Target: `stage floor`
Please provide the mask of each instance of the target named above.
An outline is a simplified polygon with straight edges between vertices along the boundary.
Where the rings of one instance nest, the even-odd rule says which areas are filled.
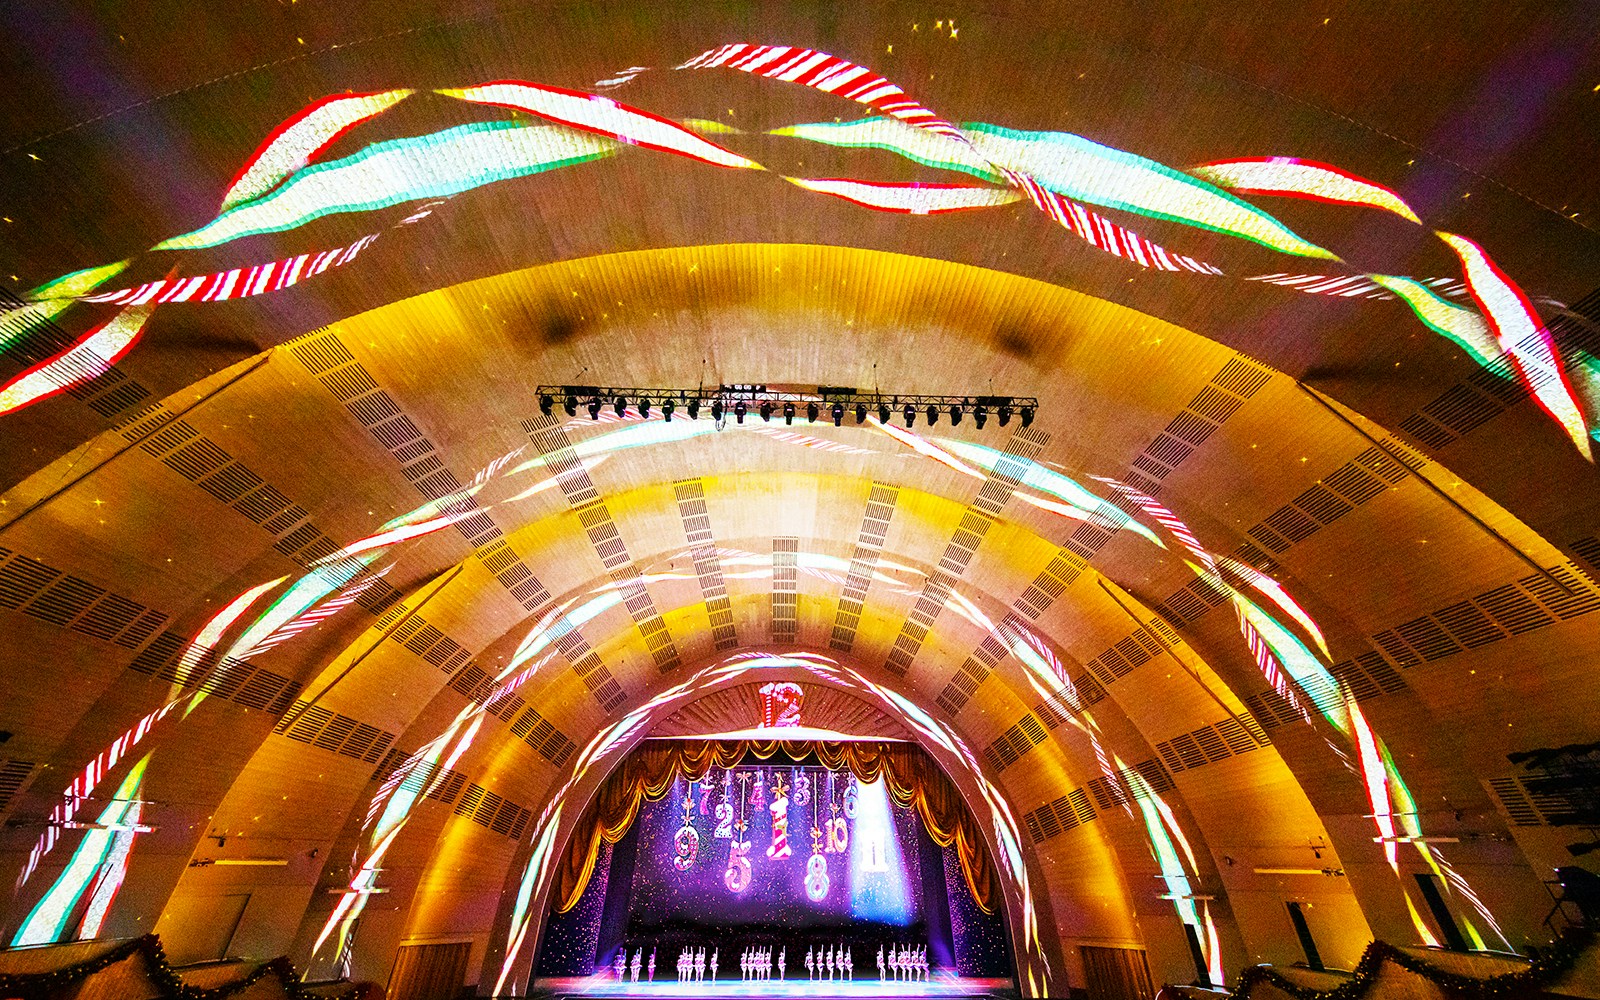
[[[613,975],[602,974],[588,977],[542,978],[535,981],[533,995],[622,998],[714,998],[746,997],[847,998],[851,1000],[874,998],[970,997],[1013,997],[1017,994],[1011,980],[937,976],[928,982],[884,982],[873,979],[821,981],[791,978],[784,980],[747,981],[726,978],[704,983],[679,983],[676,978],[651,982],[618,982]]]

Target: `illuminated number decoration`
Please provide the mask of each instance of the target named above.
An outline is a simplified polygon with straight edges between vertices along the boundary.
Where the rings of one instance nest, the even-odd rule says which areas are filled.
[[[830,887],[827,859],[822,852],[821,832],[814,824],[811,830],[813,849],[807,863],[807,872],[804,883],[808,898],[813,902],[821,902],[826,898]]]
[[[792,801],[795,806],[804,807],[811,802],[811,788],[812,782],[808,773],[803,769],[796,769],[793,781],[793,788]]]
[[[792,682],[772,682],[761,686],[759,690],[762,712],[761,727],[766,728],[787,727],[798,727],[801,723],[801,711],[804,700],[804,690],[799,684]]]
[[[771,815],[771,844],[766,852],[769,859],[780,860],[789,858],[792,854],[787,834],[789,800],[787,796],[787,789],[780,774],[774,778],[774,798],[769,808]]]
[[[733,832],[734,808],[729,802],[724,801],[716,804],[715,809],[715,817],[717,822],[712,836],[716,839],[731,839]]]
[[[687,871],[695,864],[699,847],[700,836],[690,820],[693,814],[693,783],[691,782],[684,800],[682,824],[675,833],[674,842],[677,856],[673,859],[673,866],[680,872]]]
[[[851,820],[855,819],[859,792],[856,779],[852,773],[847,780],[847,786],[843,796],[843,802],[842,809],[844,817]]]
[[[765,772],[758,769],[755,774],[748,801],[751,806],[757,808],[762,808],[766,806],[765,785]]]

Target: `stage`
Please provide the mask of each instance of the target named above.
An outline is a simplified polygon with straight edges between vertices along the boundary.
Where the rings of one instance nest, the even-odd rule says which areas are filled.
[[[1017,994],[1013,983],[1008,979],[970,978],[937,975],[927,982],[886,982],[875,979],[837,980],[778,979],[749,981],[725,978],[712,982],[679,982],[675,979],[646,982],[617,981],[614,975],[601,974],[587,977],[561,977],[541,978],[535,981],[531,996],[640,998],[646,1000],[661,998],[720,998],[745,997],[848,998],[854,1000],[877,998],[978,997],[1015,998]]]

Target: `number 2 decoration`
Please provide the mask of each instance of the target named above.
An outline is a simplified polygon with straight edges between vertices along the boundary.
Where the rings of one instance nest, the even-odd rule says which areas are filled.
[[[746,796],[741,786],[739,801],[740,817],[734,825],[735,834],[732,838],[728,863],[724,875],[724,883],[729,891],[736,894],[744,892],[751,884],[752,870],[748,855],[752,844],[746,837],[747,825],[744,815],[744,805]],[[738,777],[743,787],[748,782],[749,774],[741,773]]]

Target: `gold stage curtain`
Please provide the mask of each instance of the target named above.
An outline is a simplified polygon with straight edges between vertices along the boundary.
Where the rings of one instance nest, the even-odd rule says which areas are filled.
[[[913,745],[870,742],[823,742],[770,740],[726,741],[671,740],[654,742],[632,753],[602,786],[595,800],[582,816],[561,862],[557,886],[558,913],[573,909],[590,881],[602,842],[615,844],[628,832],[644,801],[662,799],[680,776],[691,781],[701,780],[714,768],[734,768],[749,754],[765,761],[781,751],[792,760],[799,760],[814,752],[822,765],[831,770],[849,769],[864,784],[883,779],[891,797],[900,806],[914,808],[933,842],[941,848],[954,845],[965,881],[975,903],[986,913],[994,913],[999,889],[980,834],[957,790],[926,754]]]

